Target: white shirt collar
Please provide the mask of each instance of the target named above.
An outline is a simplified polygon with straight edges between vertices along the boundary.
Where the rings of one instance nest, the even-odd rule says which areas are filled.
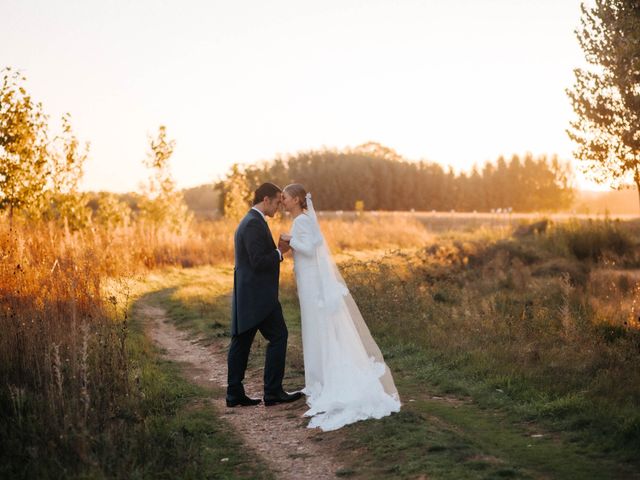
[[[264,213],[255,207],[251,207],[253,211],[254,210],[257,211],[262,217],[266,222],[266,218]]]

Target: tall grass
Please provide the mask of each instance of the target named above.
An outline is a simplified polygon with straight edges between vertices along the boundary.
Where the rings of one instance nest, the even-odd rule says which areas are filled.
[[[147,269],[168,265],[188,265],[229,260],[231,226],[223,223],[195,225],[181,232],[157,229],[141,224],[116,230],[88,229],[74,232],[49,224],[15,223],[12,230],[4,221],[0,226],[0,465],[0,474],[38,478],[67,476],[92,469],[107,471],[114,466],[113,459],[147,428],[144,421],[149,412],[141,385],[140,370],[130,356],[132,347],[128,314],[126,279]]]
[[[122,315],[115,324],[101,295],[101,279],[115,267],[100,243],[86,245],[78,237],[50,226],[29,227],[20,224],[10,231],[5,224],[0,231],[0,316],[2,332],[0,336],[0,401],[3,468],[17,475],[10,467],[18,465],[35,475],[28,465],[36,465],[48,458],[65,465],[92,462],[91,437],[95,432],[112,430],[114,417],[131,406],[131,386],[126,346],[127,322]]]
[[[113,473],[114,461],[120,455],[134,455],[131,440],[145,438],[146,418],[155,407],[149,403],[149,391],[145,395],[143,374],[131,355],[144,347],[132,340],[127,298],[127,279],[150,270],[171,265],[185,267],[233,262],[234,221],[195,222],[177,231],[139,223],[115,229],[95,228],[72,232],[52,224],[16,221],[11,230],[5,218],[0,217],[0,466],[0,476],[41,478],[79,475],[90,470]],[[380,221],[368,221],[365,226],[353,221],[331,219],[325,223],[331,242],[341,248],[391,248],[423,243],[430,237],[417,223],[403,221],[392,226]],[[290,230],[290,221],[284,217],[270,220],[273,235]]]
[[[635,226],[606,222],[581,224],[575,223],[557,225],[546,234],[519,239],[489,235],[485,233],[450,236],[414,254],[393,253],[382,259],[344,264],[343,272],[372,329],[391,348],[417,348],[430,360],[403,367],[417,378],[441,385],[444,390],[471,395],[485,403],[510,405],[527,417],[551,420],[565,427],[586,431],[585,438],[606,448],[620,449],[634,455],[640,447],[640,370],[636,368],[640,357],[640,236],[634,236]]]
[[[637,363],[639,347],[638,324],[640,289],[638,275],[620,267],[637,268],[640,264],[637,242],[639,231],[616,224],[570,224],[524,240],[511,240],[505,229],[453,234],[435,242],[434,237],[418,220],[403,216],[386,218],[321,218],[328,243],[337,251],[406,249],[379,260],[352,263],[344,268],[350,285],[374,331],[398,345],[420,345],[450,365],[463,365],[468,375],[482,375],[526,406],[527,391],[547,400],[528,408],[537,415],[562,415],[596,405],[615,416],[610,428],[632,443],[640,437],[637,407],[640,397]],[[12,231],[0,216],[0,475],[18,477],[70,477],[92,471],[115,475],[115,463],[122,468],[152,456],[148,420],[160,409],[174,409],[174,402],[150,382],[138,363],[147,348],[133,337],[127,301],[127,278],[169,265],[182,267],[232,263],[235,221],[195,222],[177,232],[140,223],[116,229],[93,228],[73,232],[51,224],[15,223]],[[274,238],[291,228],[287,217],[269,220]]]

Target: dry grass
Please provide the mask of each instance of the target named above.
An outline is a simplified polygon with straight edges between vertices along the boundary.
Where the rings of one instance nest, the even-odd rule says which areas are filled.
[[[130,361],[127,344],[129,335],[127,278],[164,266],[187,267],[210,264],[230,264],[233,260],[233,234],[237,224],[226,220],[194,223],[177,232],[141,224],[111,230],[96,228],[72,232],[51,224],[32,224],[17,220],[12,231],[3,217],[0,226],[0,377],[0,438],[7,455],[12,455],[21,466],[45,457],[54,458],[63,465],[91,465],[96,463],[96,442],[97,434],[111,442],[127,442],[123,424],[142,415],[142,393],[139,388],[140,372]],[[404,220],[389,224],[373,220],[364,222],[331,219],[323,222],[330,242],[338,249],[395,248],[424,243],[430,236],[418,223]],[[270,221],[274,237],[290,229],[289,219],[277,218]]]
[[[48,456],[90,463],[91,433],[113,426],[112,420],[130,401],[129,367],[126,350],[127,322],[122,316],[116,325],[107,312],[107,307],[100,294],[102,277],[114,268],[100,244],[87,244],[77,237],[48,226],[29,227],[19,224],[14,230],[0,229],[0,317],[2,332],[0,339],[0,406],[3,418],[1,436],[9,451],[25,464]]]
[[[176,265],[186,267],[233,262],[233,236],[237,223],[226,219],[196,222],[178,232],[137,225],[116,230],[78,233],[75,242],[84,245],[95,245],[99,249],[104,249],[105,261],[113,274],[136,270],[142,267],[151,269],[168,265]],[[333,218],[321,218],[321,225],[328,242],[336,252],[359,250],[377,250],[406,248],[425,245],[433,239],[433,235],[418,220],[408,217],[396,217],[389,219],[367,217],[362,219],[352,218],[339,219]],[[291,231],[291,221],[288,217],[277,216],[268,221],[275,241],[281,233]]]
[[[418,347],[428,358],[427,362],[405,367],[415,370],[417,378],[444,385],[452,391],[487,398],[498,390],[508,404],[515,405],[525,416],[554,419],[565,427],[591,430],[587,437],[602,446],[636,451],[640,446],[640,372],[635,368],[640,354],[640,277],[639,238],[629,234],[634,229],[614,224],[574,225],[557,225],[549,234],[521,239],[453,236],[414,254],[395,253],[376,261],[356,262],[344,266],[345,276],[373,331],[393,349],[403,345]],[[574,247],[581,258],[585,251],[594,253],[581,261],[571,252]]]
[[[392,336],[395,342],[419,343],[451,357],[477,355],[481,364],[496,375],[523,375],[530,384],[543,388],[547,379],[585,387],[598,400],[608,391],[637,402],[640,394],[629,386],[640,379],[628,366],[637,359],[639,337],[631,332],[637,327],[640,288],[637,275],[618,271],[627,237],[595,228],[585,246],[579,226],[522,242],[506,241],[505,229],[453,234],[436,245],[433,234],[421,222],[408,216],[321,219],[323,230],[334,252],[420,249],[420,254],[395,253],[384,260],[359,262],[345,268],[350,284],[375,331]],[[196,222],[178,232],[138,224],[115,230],[90,229],[71,232],[49,224],[17,223],[11,232],[3,218],[0,228],[0,453],[20,466],[51,457],[61,464],[90,469],[117,450],[127,448],[131,432],[122,426],[132,421],[144,423],[143,394],[140,388],[140,372],[129,359],[126,282],[120,280],[164,266],[190,267],[199,265],[232,263],[235,221]],[[269,220],[274,238],[291,228],[287,217]],[[599,267],[586,270],[571,254],[571,248],[588,256],[586,260]],[[625,430],[634,441],[640,420],[632,419]],[[597,385],[585,381],[597,372]],[[574,390],[549,390],[560,396]],[[615,381],[627,385],[625,389],[616,388]]]

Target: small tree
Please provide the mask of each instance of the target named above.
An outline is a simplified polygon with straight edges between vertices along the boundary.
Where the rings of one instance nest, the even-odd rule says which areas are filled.
[[[176,190],[176,186],[170,171],[170,159],[175,147],[175,141],[167,139],[166,127],[161,125],[155,138],[149,137],[150,151],[144,164],[153,171],[147,184],[142,186],[145,197],[140,204],[140,215],[146,220],[158,226],[167,225],[176,230],[182,227],[191,218],[183,197],[182,193]]]
[[[581,47],[584,51],[589,68],[575,70],[576,81],[573,87],[567,90],[577,117],[571,124],[568,134],[577,145],[576,158],[585,162],[585,169],[592,179],[599,183],[607,183],[618,188],[632,177],[640,195],[640,3],[636,0],[595,0],[595,5],[589,9],[582,3],[581,27],[576,32]]]
[[[96,209],[93,218],[96,223],[110,229],[121,227],[125,227],[129,225],[131,218],[132,211],[128,204],[118,199],[115,194],[108,192],[100,192],[95,200]]]
[[[15,210],[26,207],[32,207],[41,201],[48,177],[50,173],[47,155],[47,118],[40,103],[34,103],[22,85],[26,78],[10,68],[4,68],[0,91],[0,210],[8,210],[10,222],[12,223]]]
[[[51,174],[46,195],[48,207],[43,213],[43,217],[65,222],[71,229],[78,229],[87,226],[90,221],[91,212],[87,205],[88,200],[87,195],[79,191],[79,185],[84,173],[84,164],[88,156],[89,144],[81,145],[72,130],[69,113],[62,116],[62,134],[54,138],[54,144],[50,149],[49,161]]]
[[[220,199],[221,209],[225,218],[229,218],[237,221],[245,215],[249,206],[251,198],[247,178],[245,173],[238,164],[233,164],[230,171],[227,175],[226,179],[216,185],[216,189],[220,192]]]
[[[71,124],[71,115],[67,113],[62,116],[62,134],[56,137],[55,141],[59,143],[60,147],[52,154],[52,170],[51,187],[54,192],[61,193],[77,192],[79,185],[84,173],[84,164],[88,156],[89,148],[88,142],[82,146],[73,132]]]

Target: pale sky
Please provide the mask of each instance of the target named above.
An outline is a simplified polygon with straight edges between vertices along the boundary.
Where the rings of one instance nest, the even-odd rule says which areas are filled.
[[[177,145],[172,162],[174,175],[181,188],[210,182],[222,176],[233,162],[250,163],[321,146],[343,148],[374,140],[395,149],[408,159],[433,161],[463,170],[510,153],[556,153],[569,160],[573,146],[564,132],[573,113],[564,91],[573,81],[572,69],[585,61],[572,31],[579,25],[580,0],[259,0],[255,1],[135,0],[0,0],[0,66],[13,66],[28,75],[27,89],[54,119],[69,111],[77,136],[92,143],[83,188],[124,192],[136,189],[148,175],[142,163],[148,149],[148,136],[164,123]]]

